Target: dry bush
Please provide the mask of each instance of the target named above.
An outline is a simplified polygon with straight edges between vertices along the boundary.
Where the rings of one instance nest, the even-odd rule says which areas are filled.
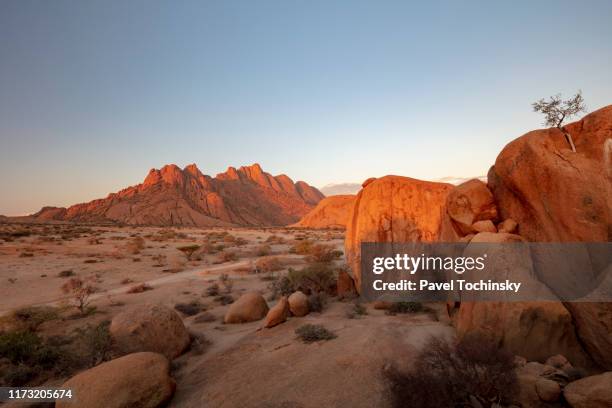
[[[327,303],[327,295],[322,292],[313,292],[308,297],[308,301],[309,311],[312,312],[322,313]]]
[[[126,293],[131,294],[143,293],[143,292],[154,289],[152,287],[145,283],[141,283],[134,286],[129,289]]]
[[[421,303],[417,302],[392,302],[389,308],[387,309],[386,314],[391,315],[401,314],[416,313],[422,312],[427,310]]]
[[[343,255],[342,251],[336,250],[333,246],[324,244],[315,244],[310,247],[307,258],[309,262],[326,263],[331,262],[339,258]]]
[[[256,260],[255,265],[255,269],[256,273],[262,273],[278,271],[284,269],[285,265],[281,258],[274,256],[265,256],[267,257],[262,257]]]
[[[258,246],[255,250],[255,255],[259,257],[270,255],[271,251],[271,249],[270,245],[264,245],[266,244]]]
[[[321,325],[311,324],[306,324],[301,326],[295,330],[296,335],[305,343],[312,343],[318,341],[325,340],[329,340],[333,339],[337,337],[334,333],[330,331]]]
[[[112,357],[112,338],[109,329],[110,325],[110,321],[106,320],[96,325],[89,324],[84,327],[75,329],[75,337],[74,342],[78,344],[79,354],[79,360],[89,367],[93,367],[111,359]]]
[[[481,407],[490,407],[510,404],[517,391],[517,380],[514,368],[514,359],[513,355],[498,348],[496,344],[481,336],[471,335],[453,344],[438,338],[432,338],[417,358],[411,371],[405,374],[394,368],[385,373],[389,382],[392,400],[395,407],[434,408],[468,406],[475,406],[472,401],[476,399]]]
[[[61,359],[62,354],[59,348],[47,342],[35,333],[27,330],[25,331],[13,331],[6,333],[0,334],[0,354],[5,360],[4,365],[0,379],[0,386],[23,386],[27,384],[40,374],[44,370],[52,369],[57,362]]]
[[[139,254],[144,248],[145,246],[145,239],[139,236],[136,236],[132,238],[126,244],[126,248],[127,252],[133,255]]]
[[[204,307],[200,302],[196,301],[192,301],[187,303],[178,303],[173,306],[178,311],[187,316],[192,316],[197,314],[206,309]]]
[[[220,289],[219,284],[215,283],[214,283],[206,289],[206,296],[218,296],[220,292]]]
[[[59,312],[56,308],[49,306],[28,306],[30,307],[25,307],[14,310],[8,317],[11,321],[10,325],[16,327],[20,330],[36,331],[39,327],[39,326],[48,321],[56,320],[60,318]]]
[[[287,274],[271,282],[269,286],[272,292],[271,297],[273,299],[279,296],[287,296],[294,292],[299,290],[306,294],[327,293],[331,294],[335,292],[336,283],[336,279],[334,271],[329,264],[312,264],[300,270],[296,270],[292,268],[289,269]]]
[[[221,274],[219,278],[219,281],[221,285],[224,289],[226,294],[227,293],[231,293],[233,286],[234,282],[232,278],[231,278],[226,274]]]
[[[60,277],[64,278],[73,276],[76,274],[71,270],[64,270],[60,272],[59,272],[57,276]]]
[[[178,247],[177,249],[185,254],[188,260],[191,260],[194,253],[201,248],[201,246],[197,244],[191,244],[193,245],[189,245]]]
[[[83,280],[79,278],[72,278],[63,284],[61,288],[64,293],[69,295],[74,305],[79,311],[81,315],[85,315],[89,310],[90,296],[96,292],[96,288],[92,285],[92,279]]]
[[[283,244],[287,241],[283,237],[275,235],[272,235],[268,237],[265,242],[269,244]]]
[[[226,251],[224,250],[219,253],[218,259],[218,263],[222,263],[235,261],[239,258],[238,257],[237,253],[232,251]]]
[[[294,253],[300,255],[308,255],[314,245],[314,242],[309,240],[298,240],[298,242],[295,242],[291,247],[289,251],[290,253]],[[297,241],[297,236],[296,239]]]

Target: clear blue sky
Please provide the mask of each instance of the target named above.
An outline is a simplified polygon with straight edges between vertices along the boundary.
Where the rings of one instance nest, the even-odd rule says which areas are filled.
[[[150,168],[173,162],[181,166],[196,162],[203,172],[214,175],[230,165],[237,166],[258,162],[271,174],[284,173],[318,186],[336,182],[359,182],[371,176],[397,174],[427,179],[449,176],[477,176],[485,174],[503,145],[541,124],[541,118],[531,111],[530,103],[540,97],[582,89],[590,110],[612,103],[612,1],[479,1],[266,1],[73,1],[3,0],[0,6],[0,214],[24,214],[45,205],[65,205],[105,196],[109,192],[140,182]]]

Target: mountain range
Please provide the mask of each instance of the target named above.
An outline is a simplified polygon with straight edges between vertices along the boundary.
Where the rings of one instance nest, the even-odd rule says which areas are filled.
[[[238,168],[231,167],[214,177],[203,174],[194,163],[182,169],[172,163],[159,169],[151,169],[142,183],[110,194],[105,198],[64,208],[58,207],[44,207],[38,212],[26,217],[18,217],[36,221],[65,221],[103,223],[109,222],[136,225],[176,226],[268,226],[287,225],[297,221],[325,197],[319,190],[302,181],[294,182],[286,175],[273,176],[263,171],[258,163]]]

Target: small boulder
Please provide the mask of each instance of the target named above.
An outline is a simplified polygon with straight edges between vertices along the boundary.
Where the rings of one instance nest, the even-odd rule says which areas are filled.
[[[290,312],[295,316],[300,317],[307,315],[309,312],[308,298],[302,291],[297,291],[289,296],[288,300]]]
[[[492,220],[496,219],[498,214],[493,195],[485,183],[477,179],[472,179],[453,188],[449,194],[446,203],[448,214],[459,229],[464,235],[474,232],[472,226],[475,222],[483,220]]]
[[[176,387],[174,380],[169,376],[170,366],[168,359],[161,354],[149,352],[141,352],[127,355],[104,363],[80,373],[69,379],[61,388],[72,390],[73,400],[57,400],[55,407],[60,408],[109,408],[138,407],[154,408],[164,406],[172,397]]]
[[[286,296],[282,296],[275,306],[272,307],[267,314],[264,323],[264,328],[270,328],[282,323],[286,321],[289,314],[289,303]]]
[[[118,314],[112,319],[109,330],[118,350],[123,354],[146,351],[161,353],[170,360],[178,356],[190,345],[190,336],[179,315],[173,310],[163,305],[149,304],[142,304],[133,306]]]
[[[263,319],[267,314],[269,310],[268,306],[262,295],[256,292],[249,292],[244,294],[235,302],[231,304],[224,318],[224,322],[228,324],[252,322]]]
[[[390,309],[393,303],[388,301],[377,300],[379,301],[373,301],[373,308],[376,310],[386,310]]]
[[[497,229],[491,220],[481,220],[483,221],[478,221],[473,224],[472,225],[472,229],[478,233],[481,232],[485,232],[494,233],[498,232]]]
[[[612,372],[606,372],[599,375],[591,376],[575,381],[567,385],[564,390],[564,397],[572,408],[608,408],[612,407]]]
[[[516,230],[518,226],[517,222],[510,218],[509,218],[501,222],[498,226],[498,232],[507,233],[515,233]]]
[[[546,364],[552,366],[556,368],[564,371],[569,370],[573,368],[570,362],[563,355],[559,354],[558,354],[548,358],[545,363]]]
[[[536,391],[538,396],[542,401],[549,402],[554,402],[558,400],[561,394],[561,388],[559,384],[555,381],[545,378],[540,378],[535,382]]]

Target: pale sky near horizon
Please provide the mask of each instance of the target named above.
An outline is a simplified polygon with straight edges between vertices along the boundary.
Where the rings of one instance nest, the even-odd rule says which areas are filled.
[[[531,111],[531,102],[557,92],[568,96],[581,88],[590,111],[612,103],[612,1],[462,1],[223,1],[64,1],[4,0],[0,4],[0,214],[17,215],[36,211],[44,205],[64,206],[93,199],[142,181],[150,168],[173,162],[182,167],[194,161],[206,175],[257,162],[271,174],[283,173],[321,188],[328,183],[359,182],[369,177],[396,174],[425,179],[484,175],[504,145],[527,131],[541,127],[542,118]]]

